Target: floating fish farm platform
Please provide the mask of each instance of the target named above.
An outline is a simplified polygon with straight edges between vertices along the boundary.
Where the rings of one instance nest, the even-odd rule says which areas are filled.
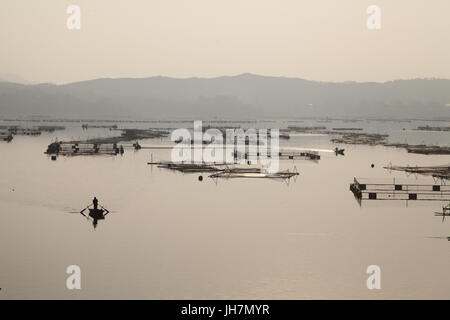
[[[123,147],[116,144],[75,143],[65,142],[54,142],[49,145],[47,149],[46,154],[55,156],[60,155],[68,156],[85,155],[116,155],[120,153],[123,154]]]
[[[450,185],[428,184],[403,184],[394,182],[392,183],[375,183],[354,178],[354,182],[350,184],[350,189],[358,200],[415,200],[438,201],[450,201]]]
[[[450,180],[450,166],[446,165],[440,166],[417,166],[413,167],[409,166],[396,166],[390,165],[383,168],[392,171],[403,171],[409,174],[416,174],[432,176],[434,178],[442,179],[446,180]]]

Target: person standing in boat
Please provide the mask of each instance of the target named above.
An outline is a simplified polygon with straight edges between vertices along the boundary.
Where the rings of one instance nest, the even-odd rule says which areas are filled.
[[[98,206],[98,200],[95,196],[93,200],[94,210],[97,210]]]

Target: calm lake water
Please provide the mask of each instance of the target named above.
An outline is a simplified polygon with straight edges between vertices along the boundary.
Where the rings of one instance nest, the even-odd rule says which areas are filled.
[[[264,179],[241,179],[219,180],[217,184],[205,174],[202,183],[198,179],[199,174],[176,173],[147,165],[149,159],[170,160],[170,150],[126,150],[124,156],[68,157],[51,161],[44,153],[48,144],[56,138],[64,140],[109,135],[115,133],[104,129],[81,130],[81,123],[66,123],[67,129],[34,137],[16,136],[11,143],[0,142],[0,299],[34,298],[91,299],[338,299],[450,298],[450,241],[450,222],[434,216],[434,211],[441,211],[446,202],[378,201],[358,203],[348,188],[354,177],[383,179],[390,181],[394,178],[411,183],[433,183],[433,178],[408,176],[400,172],[389,172],[381,167],[390,163],[397,165],[450,165],[450,155],[431,156],[410,154],[401,148],[344,145],[345,157],[324,151],[320,162],[281,160],[281,168],[292,169],[295,165],[301,175],[289,183]],[[324,125],[328,127],[364,127],[367,132],[389,133],[391,142],[450,144],[450,132],[423,132],[410,130],[426,122],[375,122],[287,123],[280,121],[273,123],[257,123],[257,127]],[[329,142],[329,136],[296,134],[282,144],[294,147],[329,149],[337,146]],[[94,229],[91,222],[76,212],[87,206],[95,195],[111,213]],[[82,277],[81,290],[66,290],[66,267],[79,264]],[[381,269],[381,290],[367,290],[368,265],[378,265]],[[140,140],[141,145],[169,144],[162,139]],[[430,126],[443,126],[449,123],[429,122]],[[156,126],[148,124],[137,124],[142,127]],[[176,126],[192,126],[191,122]]]

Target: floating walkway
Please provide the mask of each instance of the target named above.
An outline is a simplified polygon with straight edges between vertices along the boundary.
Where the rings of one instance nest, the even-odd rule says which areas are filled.
[[[350,184],[350,189],[358,200],[414,200],[437,201],[450,201],[450,185],[426,184],[403,184],[392,182],[394,183],[376,183],[366,182],[362,183],[354,177],[354,182]]]

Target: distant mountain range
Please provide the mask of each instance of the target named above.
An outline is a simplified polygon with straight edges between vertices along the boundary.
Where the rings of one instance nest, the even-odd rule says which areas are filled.
[[[356,118],[365,117],[388,118],[414,118],[435,119],[445,117],[450,119],[450,80],[440,79],[427,79],[399,80],[381,83],[369,82],[362,83],[354,82],[335,83],[310,81],[297,78],[273,77],[248,74],[212,78],[194,78],[178,79],[166,77],[99,79],[61,85],[47,84],[23,84],[8,82],[0,82],[0,117],[39,116],[81,118],[109,118],[158,119],[181,118],[203,119],[224,118],[254,119],[278,117],[339,117]]]

